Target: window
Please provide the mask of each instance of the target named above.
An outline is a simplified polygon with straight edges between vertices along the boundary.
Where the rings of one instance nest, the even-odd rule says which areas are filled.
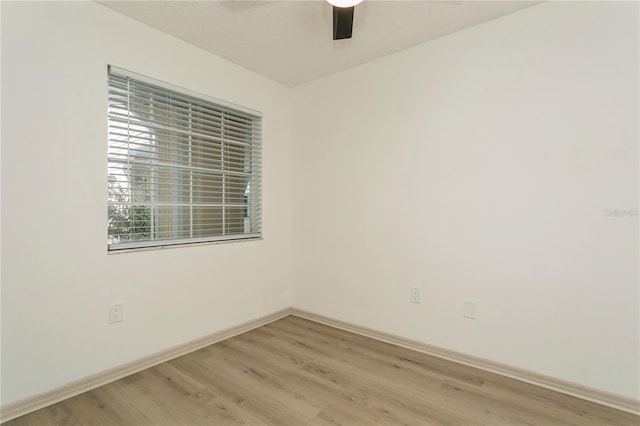
[[[112,250],[238,239],[260,238],[261,233],[261,113],[201,95],[113,67],[109,67],[108,80],[108,249]]]

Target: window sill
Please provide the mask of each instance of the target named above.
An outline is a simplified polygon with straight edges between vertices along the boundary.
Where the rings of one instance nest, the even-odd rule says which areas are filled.
[[[115,249],[108,249],[107,252],[110,255],[115,255],[127,253],[147,251],[154,251],[172,249],[190,247],[195,247],[209,245],[214,245],[244,242],[260,241],[264,239],[261,235],[256,237],[244,238],[229,239],[210,241],[192,242],[188,242],[176,244],[159,245],[143,247],[138,247]]]

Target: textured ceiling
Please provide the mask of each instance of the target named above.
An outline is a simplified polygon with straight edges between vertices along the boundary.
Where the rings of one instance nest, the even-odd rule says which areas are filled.
[[[355,8],[353,39],[332,41],[332,7],[324,0],[296,1],[232,1],[99,1],[103,5],[281,83],[294,86],[355,66],[389,54],[522,9],[537,3],[525,1],[384,1],[366,0]]]

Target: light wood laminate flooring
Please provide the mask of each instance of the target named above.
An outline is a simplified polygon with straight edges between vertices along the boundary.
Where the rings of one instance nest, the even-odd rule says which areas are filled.
[[[6,426],[39,425],[375,425],[574,425],[583,426],[606,425],[640,425],[640,417],[562,394],[333,328],[293,316],[289,316],[259,328],[157,366],[5,423]]]

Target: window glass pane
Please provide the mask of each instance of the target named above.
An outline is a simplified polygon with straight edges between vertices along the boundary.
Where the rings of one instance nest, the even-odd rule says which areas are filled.
[[[260,139],[261,117],[235,110],[222,100],[218,103],[206,97],[200,97],[125,71],[112,69],[109,75],[108,118],[108,242],[109,250],[189,242],[260,236]]]

